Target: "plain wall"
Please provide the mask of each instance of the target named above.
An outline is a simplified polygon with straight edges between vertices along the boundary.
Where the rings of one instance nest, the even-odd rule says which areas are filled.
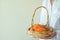
[[[38,0],[0,0],[0,40],[39,40],[34,38],[29,37],[29,35],[27,33],[27,29],[29,26],[31,22],[32,14],[33,10],[37,7],[40,6],[40,1]]]

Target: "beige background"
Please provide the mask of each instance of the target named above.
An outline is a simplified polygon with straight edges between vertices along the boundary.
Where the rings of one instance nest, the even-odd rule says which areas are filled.
[[[26,31],[29,26],[31,21],[32,15],[33,10],[38,6],[40,6],[40,0],[0,0],[0,40],[39,40],[34,38],[29,37],[29,35],[27,35],[27,31]],[[38,16],[37,18],[39,18]]]

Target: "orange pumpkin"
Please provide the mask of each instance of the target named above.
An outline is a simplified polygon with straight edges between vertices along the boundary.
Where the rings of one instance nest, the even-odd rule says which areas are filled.
[[[38,24],[34,24],[32,28],[34,31],[39,32],[43,32],[47,30],[42,26],[43,25]]]

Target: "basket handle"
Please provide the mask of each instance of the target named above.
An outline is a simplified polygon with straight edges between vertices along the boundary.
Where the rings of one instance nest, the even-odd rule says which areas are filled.
[[[43,6],[38,6],[40,7],[37,7],[34,11],[32,18],[31,27],[33,27],[34,22],[34,18],[36,11],[40,8],[44,8],[46,10],[47,18],[46,27],[49,27],[49,16],[47,8]]]

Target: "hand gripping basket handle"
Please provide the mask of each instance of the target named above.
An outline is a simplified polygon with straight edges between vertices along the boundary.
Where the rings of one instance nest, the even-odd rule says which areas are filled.
[[[46,27],[49,27],[49,16],[47,8],[43,6],[38,6],[40,7],[37,7],[34,11],[32,18],[31,26],[33,26],[34,22],[34,18],[36,11],[40,8],[44,8],[46,10],[47,18]]]

